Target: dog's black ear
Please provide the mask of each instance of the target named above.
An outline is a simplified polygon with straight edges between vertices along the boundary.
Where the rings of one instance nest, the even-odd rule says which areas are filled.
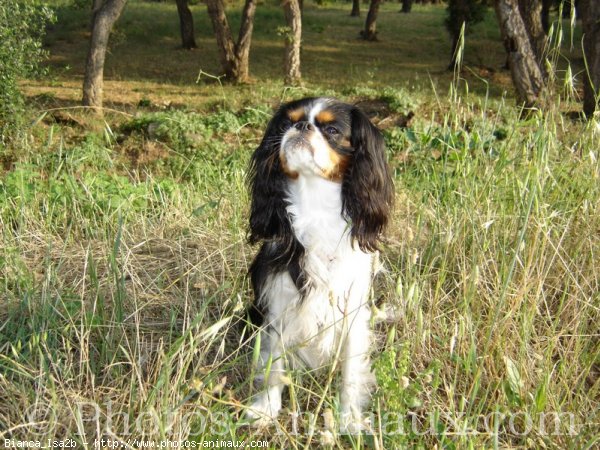
[[[392,209],[394,195],[392,178],[386,160],[384,139],[381,133],[361,110],[354,107],[351,112],[352,127],[351,142],[353,148],[352,161],[344,179],[342,189],[343,213],[351,223],[351,236],[358,244],[360,249],[364,251],[375,251],[378,247],[378,242],[387,223]]]
[[[285,200],[285,191],[287,183],[286,177],[282,170],[279,156],[279,152],[282,136],[285,129],[285,118],[282,107],[275,115],[270,122],[261,143],[252,156],[248,174],[249,178],[251,201],[249,240],[252,244],[262,240],[291,235],[291,224],[287,214]]]

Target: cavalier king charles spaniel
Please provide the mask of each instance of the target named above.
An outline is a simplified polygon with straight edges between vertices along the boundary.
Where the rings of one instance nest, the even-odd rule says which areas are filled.
[[[329,98],[305,98],[281,106],[270,122],[261,143],[252,156],[250,170],[251,206],[249,241],[263,243],[249,270],[256,299],[250,311],[251,321],[262,323],[259,356],[261,389],[248,407],[246,416],[263,425],[276,418],[281,408],[281,398],[286,380],[286,367],[305,367],[315,369],[333,364],[341,366],[340,423],[344,430],[362,428],[362,409],[369,400],[374,381],[370,368],[369,351],[371,341],[369,295],[378,256],[378,242],[389,218],[393,201],[393,185],[386,159],[383,135],[357,107]]]

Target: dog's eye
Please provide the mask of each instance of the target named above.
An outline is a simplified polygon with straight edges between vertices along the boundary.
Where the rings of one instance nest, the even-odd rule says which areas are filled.
[[[332,126],[327,126],[324,131],[329,135],[332,136],[339,134],[339,130],[336,128]]]
[[[290,128],[292,125],[292,121],[289,119],[283,119],[280,124],[280,126],[282,130],[286,130]]]

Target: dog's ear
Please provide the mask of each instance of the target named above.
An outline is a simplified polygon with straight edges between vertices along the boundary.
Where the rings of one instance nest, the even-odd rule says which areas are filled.
[[[351,236],[358,244],[360,249],[364,251],[375,251],[378,247],[378,242],[387,223],[392,209],[394,193],[392,180],[386,160],[384,139],[381,133],[361,110],[354,107],[351,112],[352,127],[351,142],[353,148],[352,161],[343,181],[342,191],[343,213],[351,223]]]
[[[253,244],[261,240],[291,235],[291,224],[287,214],[285,200],[285,191],[287,184],[287,179],[282,170],[279,154],[285,119],[282,107],[275,115],[270,122],[259,146],[252,155],[248,174],[250,187],[251,201],[249,241]]]

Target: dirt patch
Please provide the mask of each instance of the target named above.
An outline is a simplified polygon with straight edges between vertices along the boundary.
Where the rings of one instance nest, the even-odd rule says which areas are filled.
[[[381,129],[385,129],[395,127],[405,128],[409,126],[411,120],[415,115],[413,111],[409,111],[407,114],[399,113],[392,111],[389,106],[388,103],[380,99],[363,99],[365,100],[360,100],[355,103],[371,120],[376,125]]]
[[[127,139],[121,147],[123,154],[126,156],[130,163],[132,168],[138,169],[159,160],[166,159],[169,155],[169,149],[165,144],[158,141],[143,139],[141,142],[134,139]]]

